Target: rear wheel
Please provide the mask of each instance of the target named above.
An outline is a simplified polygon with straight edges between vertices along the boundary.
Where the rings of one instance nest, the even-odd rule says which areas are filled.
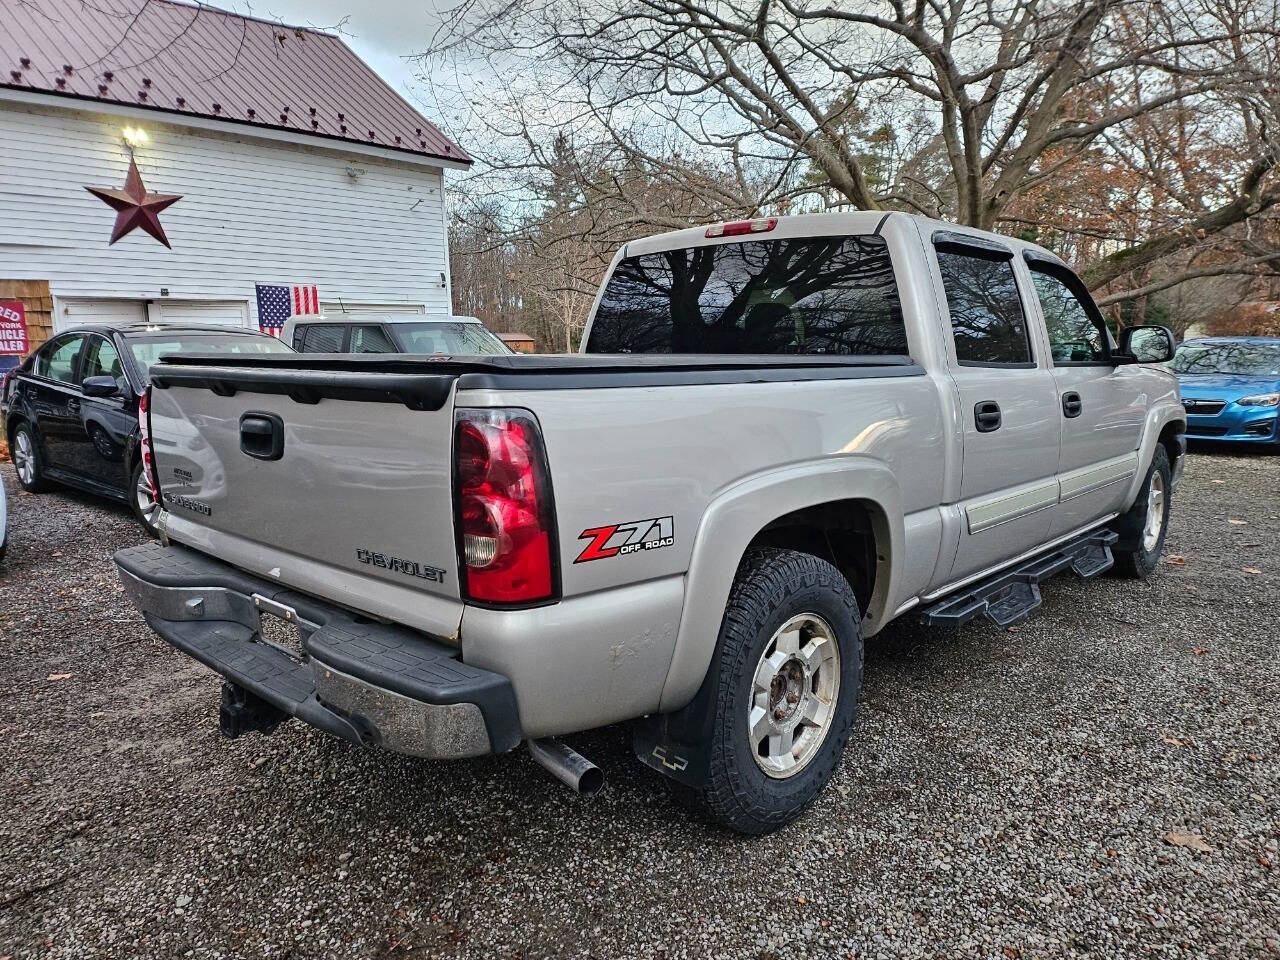
[[[26,422],[17,425],[13,432],[13,446],[11,452],[11,456],[21,487],[30,492],[40,492],[46,489],[48,485],[43,475],[43,464],[39,446],[33,431]]]
[[[131,495],[130,503],[135,516],[149,535],[156,536],[161,510],[152,493],[151,488],[145,473],[142,458],[139,457],[133,468],[130,485]]]
[[[720,632],[719,690],[707,750],[709,761],[708,781],[690,797],[713,821],[743,833],[758,834],[774,830],[796,819],[832,777],[853,723],[861,680],[862,644],[858,606],[848,582],[834,566],[812,555],[770,548],[748,554],[738,572]]]
[[[1172,473],[1167,453],[1163,445],[1157,445],[1144,485],[1130,510],[1115,522],[1114,528],[1121,538],[1113,549],[1115,557],[1115,571],[1121,576],[1134,579],[1145,579],[1156,569],[1165,542],[1171,505]]]

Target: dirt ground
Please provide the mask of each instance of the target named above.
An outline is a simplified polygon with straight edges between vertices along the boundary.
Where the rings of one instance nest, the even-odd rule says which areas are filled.
[[[153,636],[120,592],[109,556],[141,536],[125,509],[72,493],[21,494],[9,465],[0,469],[10,496],[10,550],[0,570],[0,957],[745,957],[1270,957],[1280,953],[1280,458],[1195,451],[1176,499],[1165,564],[1149,582],[1060,577],[1045,585],[1042,611],[1009,632],[978,622],[955,633],[900,620],[868,645],[862,712],[834,784],[798,823],[767,838],[742,840],[690,819],[668,797],[662,781],[631,758],[627,729],[617,726],[570,739],[608,774],[606,791],[591,801],[569,794],[523,753],[442,765],[356,749],[294,722],[273,736],[224,741],[216,729],[219,680]]]

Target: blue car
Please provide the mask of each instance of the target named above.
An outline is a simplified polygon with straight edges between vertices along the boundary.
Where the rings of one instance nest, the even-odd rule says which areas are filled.
[[[1268,445],[1274,449],[1280,446],[1280,434],[1277,427],[1277,411],[1280,404],[1280,337],[1218,337],[1187,340],[1178,346],[1172,364],[1180,382],[1182,402],[1187,414],[1187,438],[1204,439]]]

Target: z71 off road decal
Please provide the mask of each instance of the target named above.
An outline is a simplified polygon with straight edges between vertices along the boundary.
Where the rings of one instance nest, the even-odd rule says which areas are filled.
[[[580,533],[578,539],[591,541],[573,563],[578,563],[623,555],[670,546],[674,544],[673,527],[673,517],[667,516],[587,529]]]

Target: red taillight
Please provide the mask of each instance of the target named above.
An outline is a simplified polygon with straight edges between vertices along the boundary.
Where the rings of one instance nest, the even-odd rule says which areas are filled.
[[[726,236],[735,236],[770,231],[776,227],[778,218],[762,218],[750,220],[730,222],[709,226],[705,232],[705,237],[712,238]]]
[[[457,518],[462,585],[466,599],[499,604],[539,602],[553,598],[555,591],[555,546],[550,485],[540,431],[531,413],[510,409],[463,409],[458,412],[454,447]]]
[[[140,439],[140,447],[143,464],[143,472],[146,477],[153,500],[158,504],[160,501],[157,469],[155,461],[150,428],[149,409],[151,398],[151,388],[149,385],[140,396],[138,408]]]

